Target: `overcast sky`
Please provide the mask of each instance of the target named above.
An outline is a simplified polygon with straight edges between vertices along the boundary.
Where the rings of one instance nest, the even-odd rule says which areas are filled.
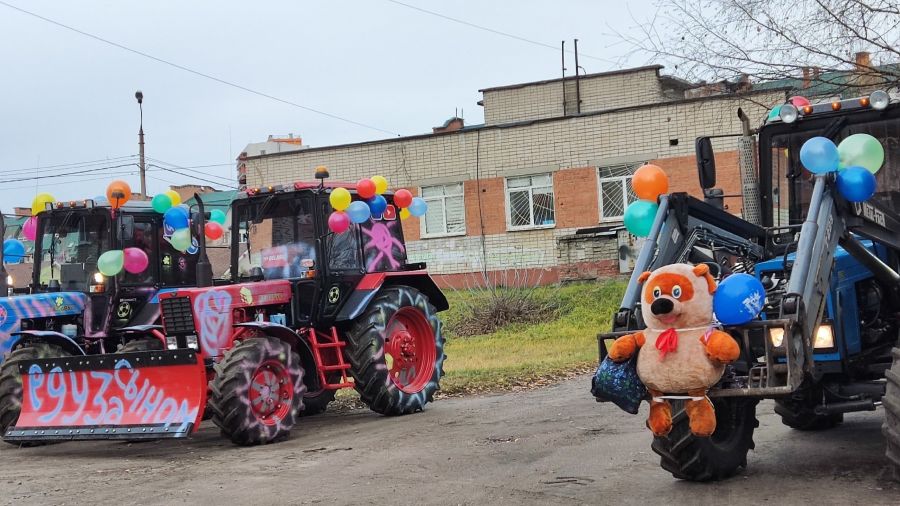
[[[589,73],[619,68],[622,54],[609,28],[633,25],[625,2],[519,0],[515,2],[402,0],[407,4],[554,47],[549,48],[491,33],[385,0],[283,1],[100,1],[0,0],[70,27],[247,88],[400,135],[426,133],[461,109],[468,125],[483,121],[479,88],[560,77],[559,41],[578,38],[582,66]],[[102,194],[108,181],[120,176],[139,189],[136,163],[139,110],[133,94],[138,88],[144,92],[144,126],[148,161],[217,182],[233,184],[234,160],[246,143],[265,140],[269,134],[299,133],[307,145],[320,146],[385,138],[391,134],[337,120],[222,84],[101,42],[0,4],[0,210],[10,213],[13,206],[29,206],[36,191],[48,191],[59,199],[82,198]],[[148,188],[150,195],[167,189],[170,183],[204,182],[150,166]],[[652,10],[650,0],[626,2],[636,16]],[[71,164],[104,159],[110,161],[76,166]],[[575,71],[571,55],[566,56],[570,74]],[[71,176],[22,180],[74,172]],[[632,58],[625,66],[645,64]],[[127,165],[98,171],[100,167]]]

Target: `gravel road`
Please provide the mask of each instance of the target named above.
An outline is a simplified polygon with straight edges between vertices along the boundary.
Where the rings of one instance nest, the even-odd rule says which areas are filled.
[[[264,447],[240,448],[219,437],[217,429],[207,422],[191,440],[136,443],[114,442],[72,442],[37,448],[0,447],[0,504],[353,504],[674,504],[711,505],[760,503],[781,504],[900,504],[900,485],[890,482],[880,430],[883,412],[849,414],[842,426],[822,433],[802,433],[783,427],[768,401],[758,407],[759,424],[747,471],[725,482],[706,484],[682,483],[660,469],[644,424],[645,412],[633,417],[610,405],[594,403],[588,392],[589,377],[582,377],[547,388],[499,395],[437,400],[424,413],[389,419],[361,409],[306,418],[288,441]]]

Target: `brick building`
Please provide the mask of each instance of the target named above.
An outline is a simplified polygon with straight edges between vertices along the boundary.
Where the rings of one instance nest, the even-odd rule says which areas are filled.
[[[559,79],[482,89],[485,124],[466,126],[456,117],[427,134],[383,140],[240,157],[249,187],[311,179],[314,166],[326,165],[334,179],[348,182],[378,174],[386,176],[392,187],[408,187],[428,201],[430,210],[422,220],[410,219],[403,222],[410,260],[427,262],[443,284],[462,286],[473,273],[528,272],[534,281],[589,279],[619,274],[623,253],[634,240],[624,232],[621,221],[625,206],[631,199],[630,176],[637,167],[651,161],[668,171],[672,191],[685,191],[700,196],[693,151],[694,139],[702,135],[738,133],[742,130],[736,112],[739,106],[754,120],[763,120],[769,107],[786,99],[784,89],[752,91],[685,98],[692,85],[660,73],[660,65],[616,71]],[[735,138],[716,143],[719,184],[726,194],[740,194]],[[740,212],[740,199],[725,199],[732,212]]]

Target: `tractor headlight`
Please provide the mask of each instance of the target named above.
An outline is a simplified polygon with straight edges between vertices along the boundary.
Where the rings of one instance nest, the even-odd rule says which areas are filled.
[[[774,327],[769,329],[769,338],[771,342],[773,347],[777,348],[782,346],[784,339],[784,329],[781,327]]]
[[[11,296],[13,294],[14,290],[14,280],[12,276],[8,274],[7,279],[7,296]]]
[[[100,293],[104,292],[104,284],[105,278],[101,272],[94,273],[92,278],[92,282],[89,288],[90,293]]]
[[[797,120],[799,114],[798,110],[794,105],[790,104],[783,104],[779,112],[779,116],[782,122],[790,124]]]
[[[831,324],[822,324],[817,329],[814,339],[814,348],[818,349],[821,348],[834,348],[834,339],[833,328]]]
[[[887,92],[881,90],[877,90],[870,94],[869,101],[871,108],[878,110],[884,110],[888,106],[890,102],[890,98]]]
[[[104,277],[102,273],[99,272],[95,272],[93,276],[93,280],[95,284],[103,284],[104,282]]]

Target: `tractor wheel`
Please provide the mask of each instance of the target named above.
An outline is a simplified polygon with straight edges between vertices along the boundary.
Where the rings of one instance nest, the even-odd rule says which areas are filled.
[[[67,357],[72,355],[58,346],[45,343],[35,343],[20,347],[10,353],[0,367],[0,434],[4,434],[9,427],[15,424],[18,418],[22,404],[22,381],[18,368],[18,362],[22,360],[33,360],[49,358]],[[46,443],[36,442],[24,443],[16,442],[11,444],[18,446],[37,446]]]
[[[210,383],[210,397],[208,405],[212,412],[212,420],[221,430],[224,435],[238,445],[250,445],[265,444],[286,438],[295,424],[297,415],[303,408],[305,389],[300,358],[288,344],[276,338],[264,336],[249,338],[227,351],[221,361],[215,365],[216,376]]]
[[[395,286],[381,290],[370,303],[363,314],[355,320],[347,335],[347,351],[356,388],[363,402],[376,412],[387,415],[402,415],[422,410],[439,388],[439,380],[443,376],[444,340],[441,330],[441,323],[427,297],[416,289],[405,286]]]
[[[140,352],[147,351],[159,351],[164,350],[163,343],[158,339],[154,337],[144,337],[133,339],[120,346],[116,353]]]
[[[690,431],[688,418],[684,408],[684,401],[672,401],[673,426],[671,431],[666,437],[655,437],[651,449],[661,457],[661,466],[676,478],[692,481],[711,481],[723,479],[733,475],[742,467],[746,467],[747,452],[754,447],[752,435],[759,422],[755,416],[756,399],[732,398],[718,398],[713,400],[717,424],[715,432],[708,438],[694,436]]]
[[[900,348],[893,348],[892,353],[893,359],[891,368],[887,370],[885,374],[887,383],[885,395],[882,399],[885,413],[885,420],[881,428],[886,440],[886,455],[895,480],[900,480]]]
[[[302,416],[311,416],[320,414],[326,411],[328,404],[335,400],[336,390],[330,390],[322,388],[311,392],[307,384],[307,390],[302,401],[304,405],[303,410],[300,414]],[[339,381],[341,377],[339,373],[329,378],[331,382]]]
[[[775,405],[775,412],[780,415],[783,424],[796,430],[807,431],[818,431],[832,428],[843,422],[843,414],[823,415],[818,415],[814,412],[812,407],[801,402],[786,400],[776,400]]]

